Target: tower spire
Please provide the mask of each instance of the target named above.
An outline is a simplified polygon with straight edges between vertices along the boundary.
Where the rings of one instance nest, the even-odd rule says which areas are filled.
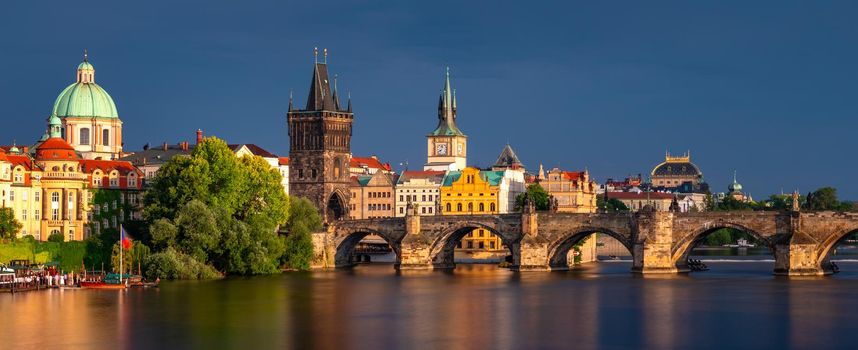
[[[340,104],[337,87],[338,74],[334,73],[334,83],[332,97],[333,98],[336,110],[340,111]],[[327,56],[327,52],[325,48],[325,57]]]
[[[348,102],[347,103],[347,112],[352,112],[352,102],[350,92],[349,90],[347,93]]]
[[[289,97],[288,111],[292,111],[293,109],[293,90],[291,89],[290,88]]]
[[[455,93],[451,86],[450,75],[450,71],[449,67],[446,67],[445,72],[445,78],[444,85],[440,93],[439,99],[438,114],[439,123],[435,130],[432,134],[437,135],[455,135],[464,136],[455,123],[457,112]]]
[[[315,46],[313,51],[314,57],[314,64],[318,63],[318,48],[316,47]]]
[[[86,48],[84,50],[83,60],[84,62],[88,62],[88,52]]]

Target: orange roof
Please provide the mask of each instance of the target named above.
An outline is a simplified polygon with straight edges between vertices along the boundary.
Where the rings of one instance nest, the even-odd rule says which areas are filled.
[[[562,174],[563,174],[564,178],[568,179],[569,180],[576,180],[583,179],[583,172],[564,171]]]
[[[279,157],[278,160],[279,165],[283,166],[284,165],[289,165],[289,157]]]
[[[54,137],[45,141],[36,148],[36,159],[78,159],[77,155],[73,147],[61,138]]]
[[[650,200],[670,199],[674,198],[674,194],[669,193],[657,192],[607,192],[607,198],[612,199],[616,199],[641,200],[652,199]]]
[[[23,166],[27,170],[32,170],[32,164],[31,160],[28,156],[24,155],[15,155],[9,154],[11,155],[7,155],[8,162],[12,163],[12,169],[16,166]]]
[[[352,157],[350,163],[350,167],[355,168],[361,168],[364,166],[371,168],[379,169],[390,170],[390,164],[382,164],[377,158],[373,157]]]
[[[103,160],[93,160],[83,159],[79,161],[82,171],[86,173],[90,173],[98,169],[106,173],[108,173],[113,170],[117,170],[121,175],[126,175],[132,172],[140,173],[129,161]]]
[[[5,152],[1,149],[0,150],[0,161],[8,161],[8,159]]]

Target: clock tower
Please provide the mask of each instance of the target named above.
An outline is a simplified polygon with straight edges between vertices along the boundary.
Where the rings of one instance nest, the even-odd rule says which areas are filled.
[[[444,86],[439,98],[438,113],[438,126],[427,137],[427,163],[423,170],[463,170],[466,166],[467,144],[467,136],[460,131],[456,125],[457,111],[455,90],[451,89],[449,66],[446,71],[446,77]]]

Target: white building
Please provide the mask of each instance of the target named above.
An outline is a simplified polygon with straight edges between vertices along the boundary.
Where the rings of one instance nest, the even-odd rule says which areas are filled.
[[[405,217],[406,207],[409,201],[420,206],[418,210],[420,215],[438,215],[437,208],[437,202],[440,201],[440,189],[445,173],[444,171],[436,171],[429,170],[425,171],[405,171],[400,175],[396,184],[395,195],[396,202],[395,207],[395,217]]]

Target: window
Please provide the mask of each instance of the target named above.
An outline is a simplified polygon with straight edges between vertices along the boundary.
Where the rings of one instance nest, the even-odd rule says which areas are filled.
[[[496,210],[495,203],[491,203],[490,206],[490,210],[491,212],[495,212]]]
[[[88,128],[81,128],[79,134],[79,143],[82,145],[89,145],[90,143],[90,129]]]
[[[14,182],[19,183],[23,182],[23,175],[21,173],[17,173],[17,171],[14,175]]]
[[[127,179],[127,186],[130,187],[136,187],[137,185],[137,178],[133,176],[129,176]]]
[[[110,177],[109,183],[111,187],[117,187],[119,183],[119,179],[115,177],[111,178]]]
[[[452,204],[448,203],[446,205],[446,210],[447,212],[451,212],[452,210],[451,205]]]
[[[399,208],[399,213],[402,214],[404,213],[404,208],[402,207]]]
[[[97,187],[100,187],[102,184],[102,179],[100,175],[101,174],[94,174],[93,177],[93,185]]]
[[[22,209],[21,215],[21,219],[23,220],[27,220],[27,211],[26,209]]]
[[[477,244],[479,244],[479,249],[484,249],[485,245],[484,247],[484,242],[481,241]]]
[[[481,212],[485,211],[484,203],[479,203],[479,211]]]
[[[35,209],[33,215],[33,219],[36,220],[40,220],[40,211],[39,209]]]
[[[110,133],[109,129],[105,129],[103,130],[102,131],[102,144],[105,146],[109,146],[110,144],[109,139]]]
[[[74,231],[73,229],[70,229],[68,235],[68,241],[71,241],[75,240],[75,236]]]
[[[57,208],[53,208],[52,211],[52,217],[51,215],[52,220],[56,221],[59,220],[59,209]]]
[[[421,207],[421,212],[422,214],[426,214],[426,207]]]
[[[478,236],[482,238],[483,236],[484,238],[484,230],[480,229],[478,235]]]
[[[473,241],[468,241],[467,243],[467,247],[468,249],[472,249],[473,247]]]
[[[14,201],[15,199],[15,194],[14,190],[10,190],[9,194],[9,199],[10,201]]]
[[[457,205],[457,210],[458,212],[462,212],[462,205],[463,204],[459,203]]]
[[[495,249],[496,247],[496,245],[494,241],[492,241],[489,243],[490,249]]]
[[[26,190],[25,189],[22,193],[22,199],[23,201],[27,201],[28,199],[28,193],[30,193]]]
[[[400,202],[404,201],[404,197],[403,195],[399,195],[399,200]]]
[[[40,200],[40,193],[41,192],[37,191],[35,192],[34,193],[34,201],[39,202]]]
[[[469,212],[473,212],[473,203],[468,203],[468,210]]]

